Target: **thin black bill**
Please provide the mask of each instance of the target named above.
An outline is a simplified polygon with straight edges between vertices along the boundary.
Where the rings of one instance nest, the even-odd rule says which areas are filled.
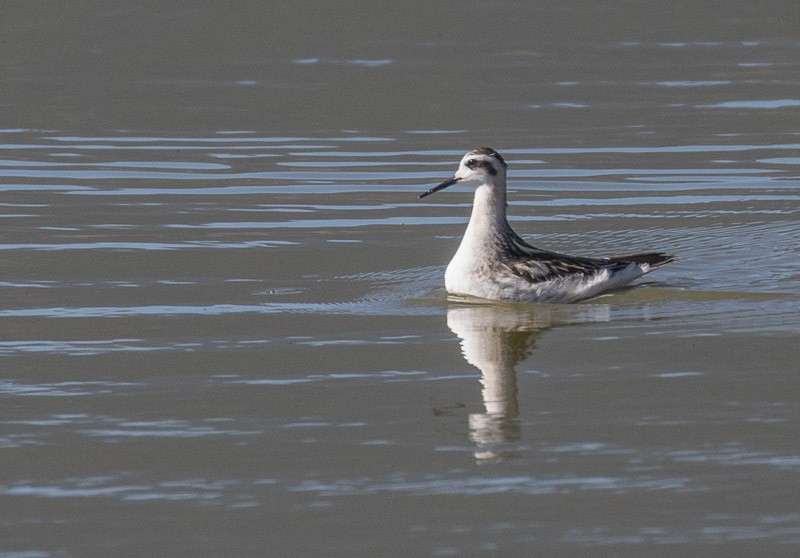
[[[418,199],[421,199],[427,196],[454,184],[456,184],[459,180],[455,178],[451,178],[439,184],[430,189],[418,196]]]

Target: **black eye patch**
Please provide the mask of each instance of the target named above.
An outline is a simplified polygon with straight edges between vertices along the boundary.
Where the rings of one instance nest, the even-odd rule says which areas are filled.
[[[480,160],[474,159],[470,159],[465,162],[467,167],[473,170],[477,168],[483,169],[489,174],[493,176],[497,174],[496,170],[493,166],[490,161]]]

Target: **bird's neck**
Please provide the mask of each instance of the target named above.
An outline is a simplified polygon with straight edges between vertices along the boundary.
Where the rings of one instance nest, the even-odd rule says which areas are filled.
[[[506,197],[506,190],[504,185],[483,184],[476,189],[471,217],[464,236],[480,243],[486,243],[502,235],[505,230],[509,228],[506,215],[507,202]]]

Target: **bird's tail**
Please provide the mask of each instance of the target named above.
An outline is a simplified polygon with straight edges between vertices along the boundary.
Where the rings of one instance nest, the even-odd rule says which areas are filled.
[[[628,255],[611,257],[610,260],[617,263],[634,263],[638,265],[645,265],[649,266],[650,270],[663,266],[676,260],[676,256],[674,255],[658,252],[654,252],[650,253],[640,253]]]

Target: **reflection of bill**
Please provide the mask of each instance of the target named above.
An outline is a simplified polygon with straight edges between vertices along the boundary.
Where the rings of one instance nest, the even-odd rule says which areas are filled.
[[[560,325],[585,321],[608,321],[609,307],[601,304],[573,306],[526,304],[477,304],[473,305],[452,305],[448,307],[447,322],[449,327],[461,340],[461,348],[466,361],[481,370],[482,395],[486,413],[474,413],[469,416],[470,437],[478,446],[474,456],[481,462],[500,461],[514,454],[514,443],[520,438],[519,409],[515,366],[529,356],[538,332]]]

